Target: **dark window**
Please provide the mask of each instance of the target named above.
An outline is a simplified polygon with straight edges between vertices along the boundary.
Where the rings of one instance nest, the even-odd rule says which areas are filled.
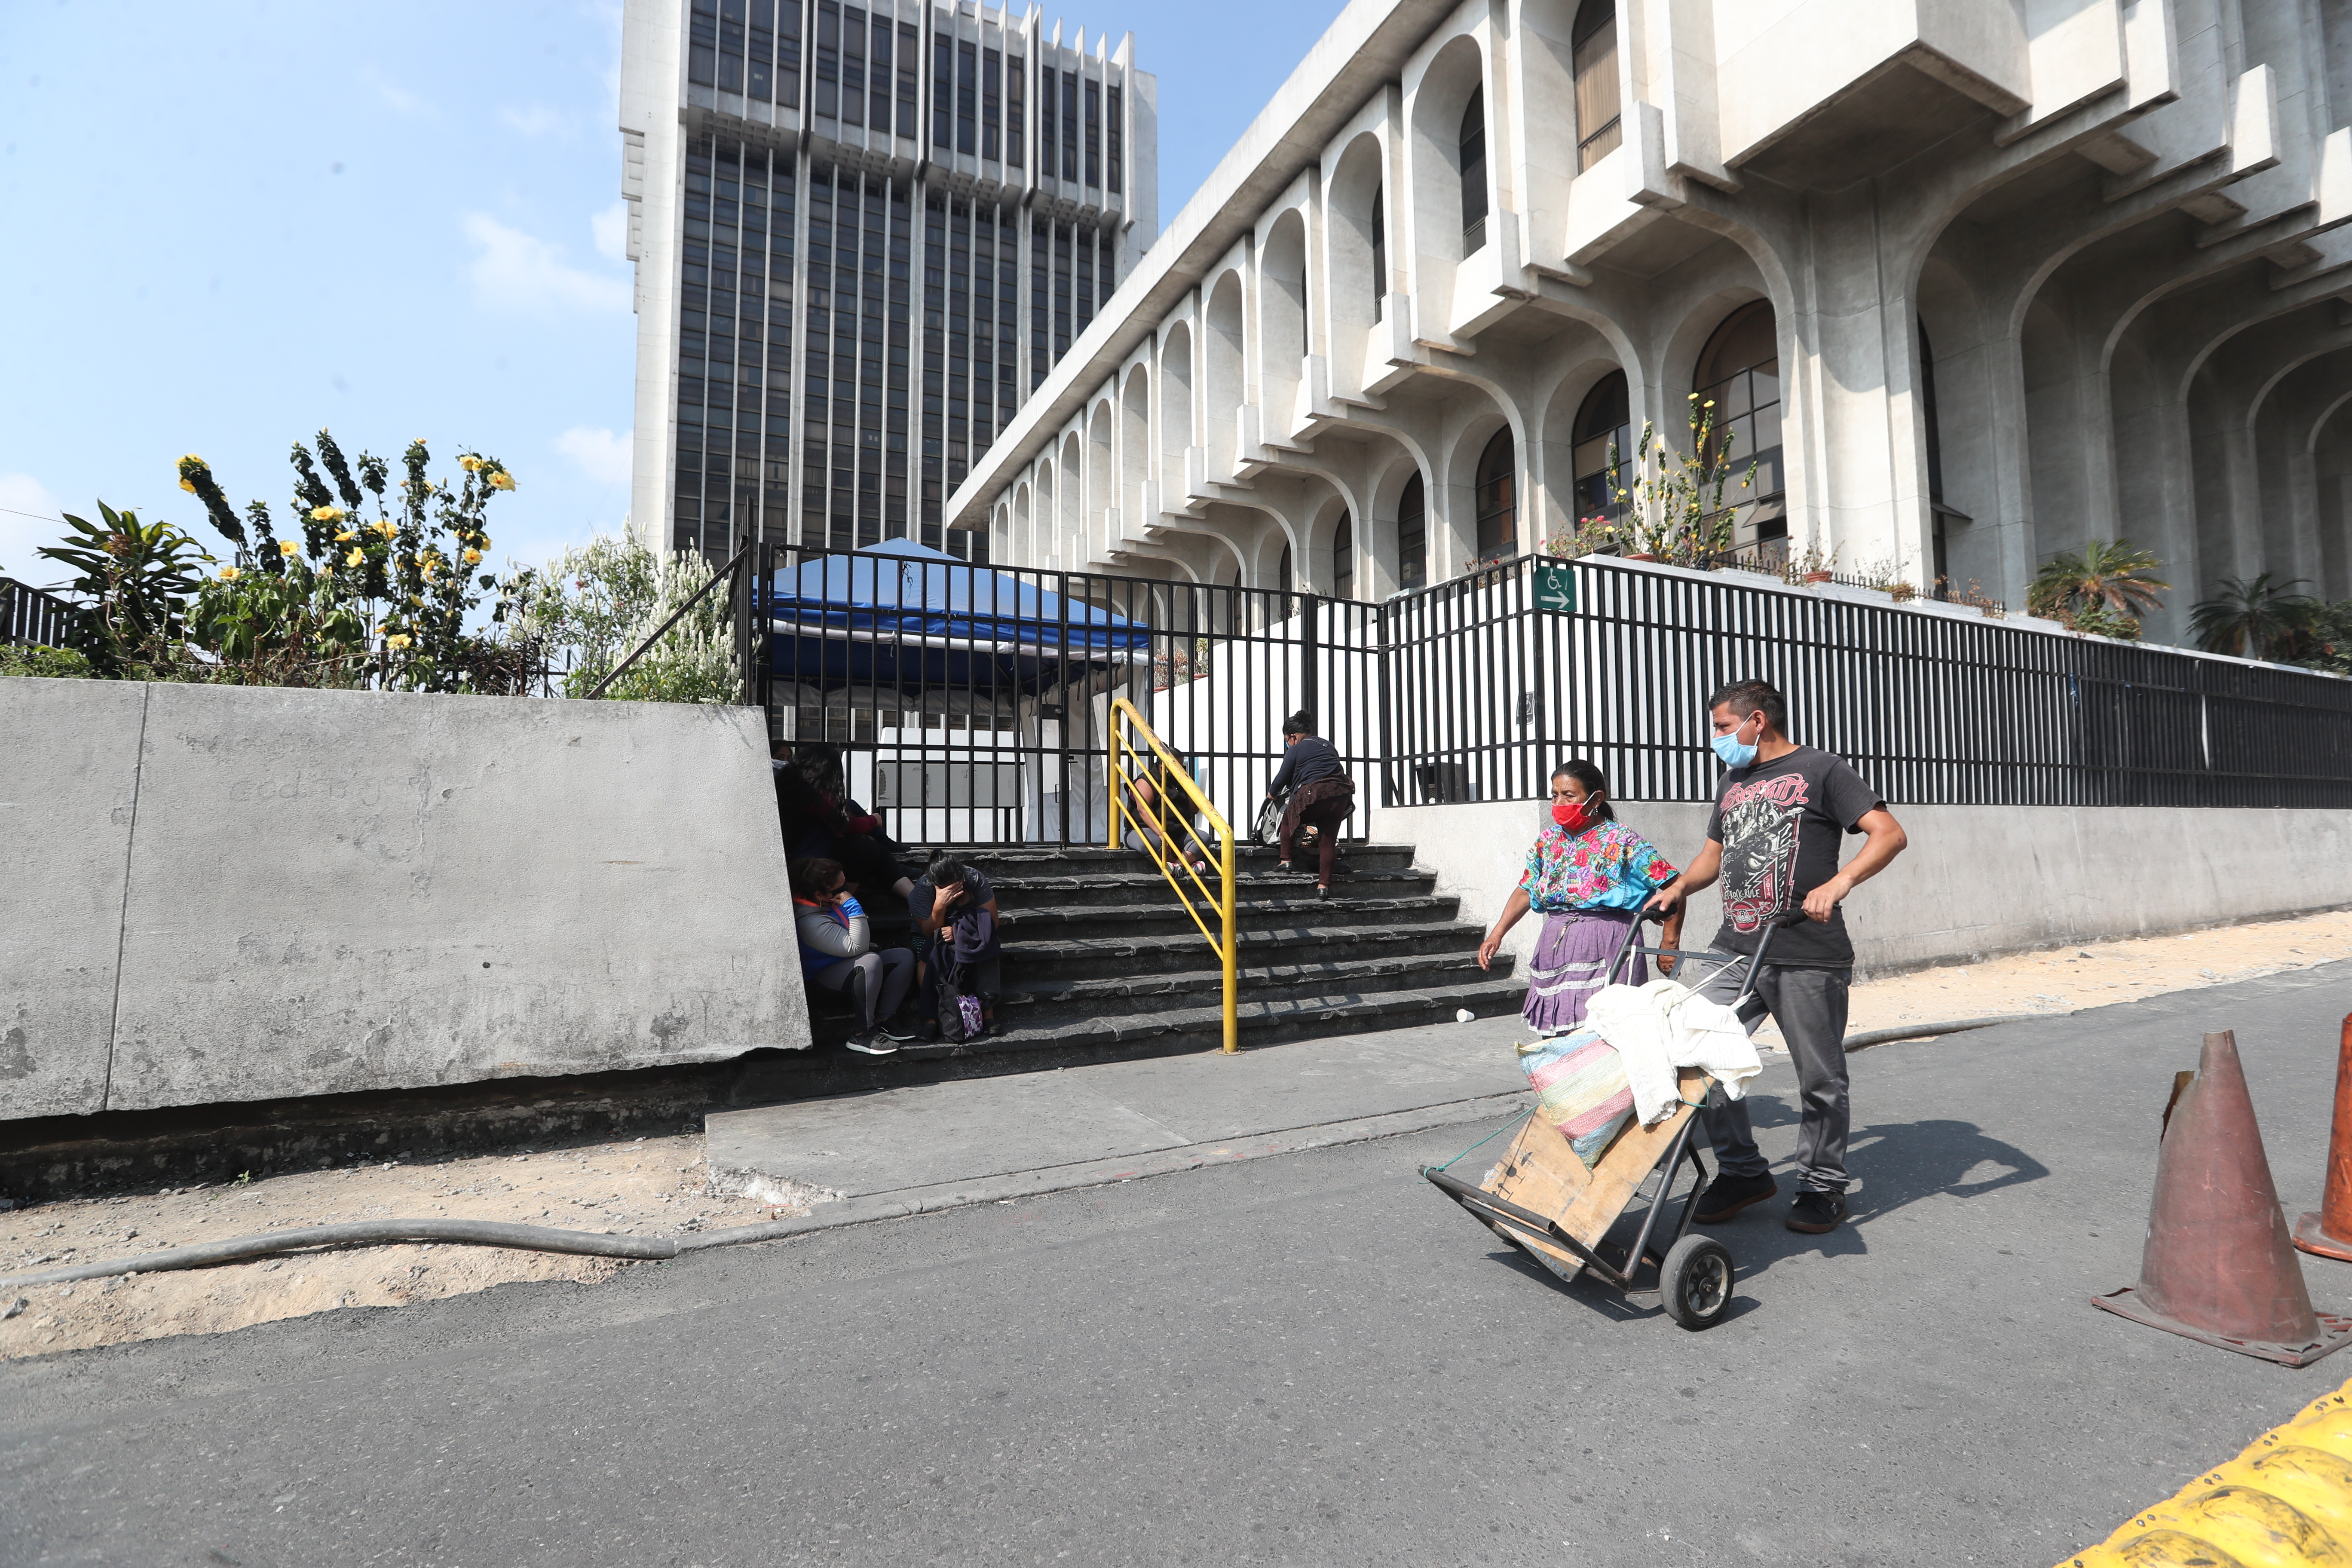
[[[1507,559],[1516,552],[1515,447],[1508,427],[1498,431],[1482,452],[1476,469],[1475,494],[1476,552],[1481,562]]]
[[[1060,159],[1063,179],[1076,181],[1079,177],[1080,168],[1077,151],[1079,135],[1077,92],[1080,79],[1076,72],[1066,70],[1061,75],[1058,119],[1061,144]]]
[[[1025,63],[1022,57],[1013,56],[1007,58],[1005,82],[1007,92],[1005,132],[1005,163],[1017,168],[1023,164],[1024,150],[1025,82]]]
[[[1090,186],[1101,186],[1101,100],[1099,83],[1090,80],[1084,83],[1085,119],[1085,184]]]
[[[919,31],[911,25],[900,24],[898,29],[897,68],[897,135],[911,140],[919,136]]]
[[[720,20],[719,38],[719,87],[720,90],[741,93],[744,85],[746,0],[720,0]]]
[[[1382,320],[1388,276],[1383,191],[1376,185],[1372,197],[1370,211],[1370,279],[1372,318],[1376,322]]]
[[[977,92],[977,48],[971,41],[961,41],[958,47],[959,59],[957,81],[957,152],[971,155],[977,151],[976,126]]]
[[[749,16],[747,79],[749,96],[758,101],[773,101],[774,17],[775,0],[751,0]]]
[[[839,117],[847,125],[863,125],[865,121],[866,16],[862,8],[845,5],[841,31],[841,86]]]
[[[1621,370],[1604,376],[1587,395],[1578,411],[1573,433],[1574,503],[1577,522],[1595,516],[1612,520],[1622,514],[1623,504],[1614,494],[1615,489],[1631,487],[1626,473],[1637,458],[1632,448],[1628,377]],[[1609,475],[1612,463],[1619,468],[1619,482],[1613,487]]]
[[[1617,30],[1614,0],[1584,0],[1572,31],[1572,53],[1579,173],[1584,171],[1618,146],[1622,139],[1617,52]]]
[[[1098,273],[1100,300],[1106,304],[1116,287],[1116,237],[1110,230],[1105,229],[1098,235]]]
[[[1484,247],[1488,206],[1486,160],[1486,137],[1482,85],[1472,91],[1461,122],[1458,145],[1463,227],[1463,252],[1465,257]]]
[[[893,58],[893,24],[881,16],[872,20],[868,75],[868,104],[867,123],[872,129],[887,133],[892,127]]]
[[[1107,167],[1108,189],[1118,194],[1123,190],[1122,175],[1124,138],[1123,133],[1123,93],[1120,88],[1113,86],[1107,89],[1108,102],[1107,110]]]
[[[1277,564],[1276,587],[1277,592],[1286,595],[1292,592],[1294,576],[1291,547],[1286,542]]]
[[[1918,344],[1929,499],[1933,501],[1941,501],[1944,492],[1933,352],[1923,319],[1918,325]]]
[[[709,88],[715,84],[718,22],[716,0],[693,0],[689,34],[689,83]]]
[[[802,27],[802,0],[780,0],[777,15],[776,101],[787,107],[797,108],[801,102]]]
[[[1416,589],[1426,585],[1428,579],[1425,489],[1422,476],[1417,472],[1408,479],[1399,501],[1398,519],[1399,588]]]
[[[996,160],[1000,157],[1002,121],[1002,56],[999,50],[989,49],[982,52],[981,89],[982,95],[981,154],[984,159]]]
[[[1699,356],[1695,378],[1701,414],[1711,420],[1717,437],[1710,442],[1711,451],[1727,452],[1734,477],[1726,489],[1726,503],[1765,501],[1753,515],[1759,539],[1785,536],[1785,517],[1779,505],[1782,490],[1780,382],[1775,317],[1769,301],[1756,300],[1735,310],[1716,331]],[[1740,484],[1752,462],[1756,470],[1752,485],[1744,490]]]
[[[1056,73],[1052,67],[1040,67],[1040,114],[1039,142],[1040,174],[1045,177],[1057,177],[1056,152],[1058,141],[1055,121],[1057,98]]]
[[[822,0],[818,6],[814,57],[814,110],[816,115],[830,118],[838,117],[840,63],[840,26],[839,6],[831,0]]]
[[[1334,595],[1343,599],[1352,597],[1354,584],[1354,551],[1351,516],[1343,510],[1336,527],[1333,544],[1332,583]]]
[[[932,140],[935,146],[944,149],[951,145],[953,48],[950,37],[941,35],[935,37],[931,89],[932,109]]]

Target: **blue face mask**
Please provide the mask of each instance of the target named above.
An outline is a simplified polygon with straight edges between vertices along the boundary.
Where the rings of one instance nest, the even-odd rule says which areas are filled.
[[[1738,738],[1739,732],[1737,728],[1734,731],[1713,737],[1712,746],[1718,758],[1729,768],[1743,768],[1753,763],[1758,753],[1759,744],[1752,742],[1744,742]]]

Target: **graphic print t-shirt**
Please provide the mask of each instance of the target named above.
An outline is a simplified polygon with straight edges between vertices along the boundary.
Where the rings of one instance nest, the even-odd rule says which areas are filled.
[[[1780,913],[1801,909],[1805,895],[1837,874],[1841,839],[1884,800],[1844,761],[1815,748],[1801,746],[1777,760],[1727,772],[1720,784],[1706,835],[1722,845],[1720,884],[1724,920],[1714,943],[1718,951],[1753,953],[1768,922]],[[1775,964],[1800,967],[1850,967],[1854,958],[1841,908],[1825,925],[1809,921],[1774,932],[1766,956]]]

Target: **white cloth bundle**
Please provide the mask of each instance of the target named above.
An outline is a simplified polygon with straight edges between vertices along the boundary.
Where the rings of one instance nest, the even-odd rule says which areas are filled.
[[[1631,1087],[1637,1118],[1643,1127],[1654,1125],[1680,1102],[1676,1068],[1699,1068],[1721,1083],[1728,1100],[1743,1099],[1748,1082],[1760,1073],[1762,1063],[1732,1007],[1701,997],[1675,981],[1658,978],[1641,987],[1612,984],[1594,994],[1587,1007],[1587,1024],[1619,1052]]]

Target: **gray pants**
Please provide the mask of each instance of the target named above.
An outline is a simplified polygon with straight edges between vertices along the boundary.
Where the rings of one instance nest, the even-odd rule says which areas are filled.
[[[1751,1034],[1767,1014],[1778,1024],[1797,1072],[1801,1105],[1801,1124],[1795,1163],[1801,1189],[1843,1194],[1850,1180],[1844,1165],[1850,1126],[1848,1065],[1843,1043],[1848,1020],[1850,970],[1767,965],[1757,974],[1754,991],[1739,1016]],[[1739,1178],[1768,1174],[1769,1167],[1755,1142],[1747,1102],[1730,1101],[1701,1114],[1724,1175]],[[1727,1005],[1738,996],[1742,971],[1732,967],[1699,986],[1699,995]]]
[[[914,959],[910,949],[892,948],[870,952],[854,960],[843,960],[815,973],[815,983],[833,991],[846,989],[859,1014],[861,1029],[870,1029],[895,1015],[903,1002],[913,977]]]

